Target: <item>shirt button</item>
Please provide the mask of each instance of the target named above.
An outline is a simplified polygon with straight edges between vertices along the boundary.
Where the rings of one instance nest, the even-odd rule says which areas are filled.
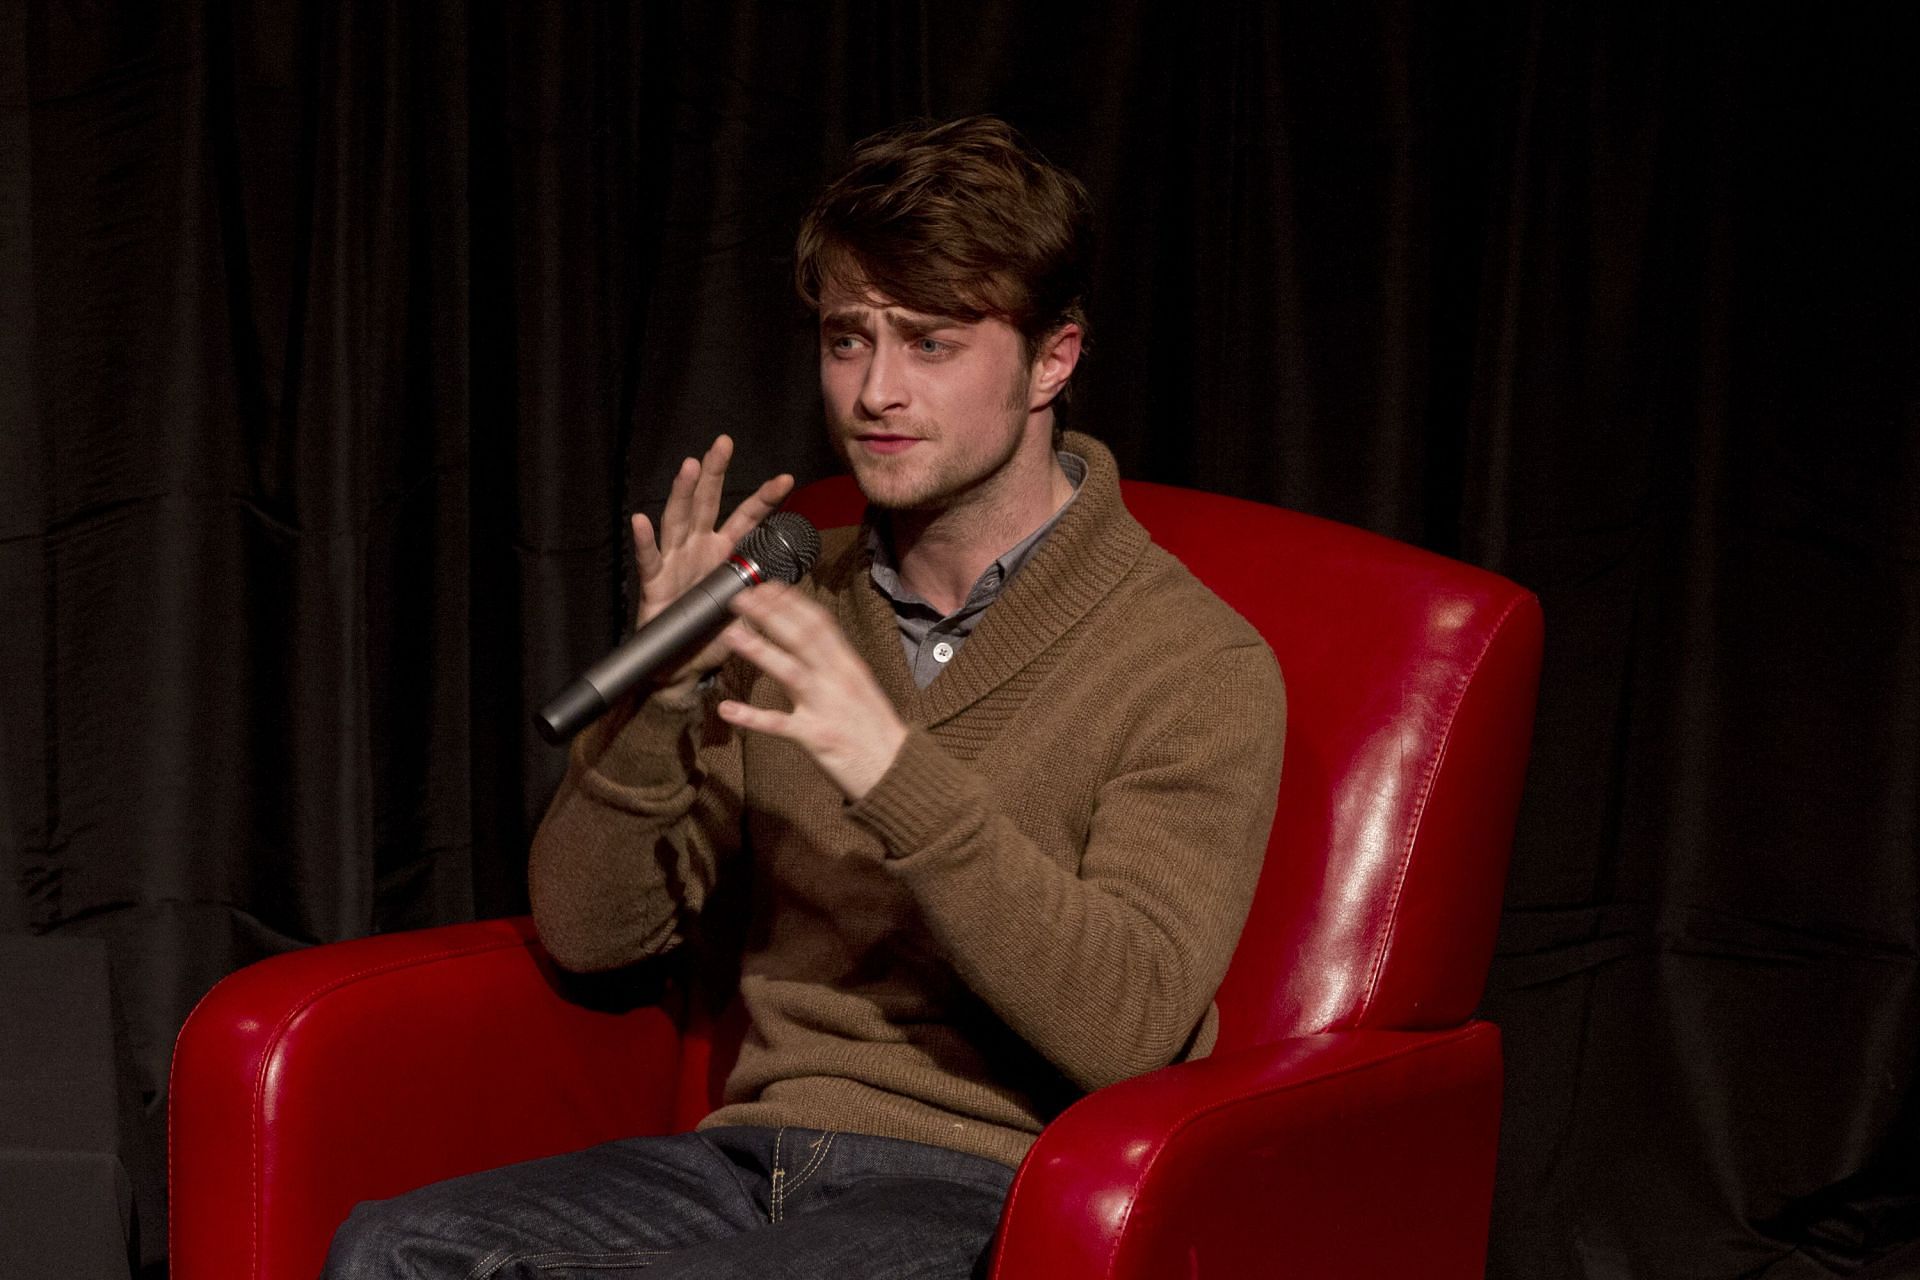
[[[935,645],[932,652],[935,661],[942,664],[949,662],[954,655],[955,650],[951,644],[943,641]]]

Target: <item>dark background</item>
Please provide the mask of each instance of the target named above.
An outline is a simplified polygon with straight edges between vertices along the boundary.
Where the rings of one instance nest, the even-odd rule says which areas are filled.
[[[743,485],[780,469],[826,474],[808,319],[787,284],[796,217],[852,140],[906,116],[997,110],[1087,181],[1103,213],[1092,357],[1081,367],[1072,420],[1111,441],[1126,474],[1264,499],[1356,523],[1497,569],[1541,594],[1549,633],[1538,733],[1487,1011],[1507,1032],[1509,1083],[1490,1273],[1511,1280],[1605,1277],[1920,1275],[1888,1254],[1920,1234],[1920,1002],[1920,335],[1913,179],[1920,121],[1911,27],[1893,6],[1479,4],[670,4],[106,3],[0,3],[0,544],[0,930],[107,939],[144,1117],[145,1254],[157,1260],[165,1076],[172,1036],[197,996],[234,967],[303,944],[523,909],[525,848],[563,762],[529,732],[528,711],[613,639],[624,611],[624,511],[657,508],[675,462],[723,428],[738,437]]]

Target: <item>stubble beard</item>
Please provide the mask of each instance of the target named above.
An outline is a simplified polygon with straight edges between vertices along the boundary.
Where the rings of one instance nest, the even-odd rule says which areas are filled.
[[[951,454],[940,457],[924,472],[912,455],[918,447],[899,457],[869,456],[860,459],[854,436],[867,425],[836,417],[832,425],[833,442],[871,506],[887,511],[936,513],[949,509],[961,500],[989,495],[997,479],[1009,468],[1025,441],[1029,387],[1025,369],[1021,369],[1003,406],[1006,429],[1002,443],[985,464]],[[897,426],[903,433],[918,436],[931,443],[940,440],[938,425],[926,421],[902,420]]]

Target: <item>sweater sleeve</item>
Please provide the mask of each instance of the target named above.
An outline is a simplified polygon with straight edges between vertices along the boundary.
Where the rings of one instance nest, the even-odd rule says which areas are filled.
[[[1271,653],[1262,645],[1221,650],[1175,685],[1154,689],[1120,766],[1100,786],[1085,851],[1076,870],[1045,855],[1000,806],[976,772],[948,755],[925,731],[913,730],[889,774],[849,812],[887,845],[889,870],[908,884],[935,939],[962,979],[1010,1028],[1088,1091],[1174,1061],[1208,1012],[1245,920],[1262,864],[1275,803],[1285,719],[1284,687]]]
[[[653,700],[619,705],[573,742],[568,770],[533,839],[529,867],[529,891],[536,928],[548,950],[562,967],[582,972],[612,969],[670,950],[681,942],[686,921],[700,912],[728,857],[740,847],[741,773],[738,739],[712,715],[713,697],[700,697],[680,707]]]

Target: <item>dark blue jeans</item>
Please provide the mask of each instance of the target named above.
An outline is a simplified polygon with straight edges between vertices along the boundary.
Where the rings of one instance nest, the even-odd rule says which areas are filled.
[[[980,1271],[1014,1171],[993,1161],[911,1142],[810,1129],[735,1127],[664,1137],[632,1139],[438,1183],[393,1199],[360,1204],[334,1238],[325,1273],[327,1280],[445,1277],[449,1280],[585,1277],[601,1280],[645,1271],[648,1280],[682,1277],[751,1280],[824,1276],[834,1280],[966,1279]]]

